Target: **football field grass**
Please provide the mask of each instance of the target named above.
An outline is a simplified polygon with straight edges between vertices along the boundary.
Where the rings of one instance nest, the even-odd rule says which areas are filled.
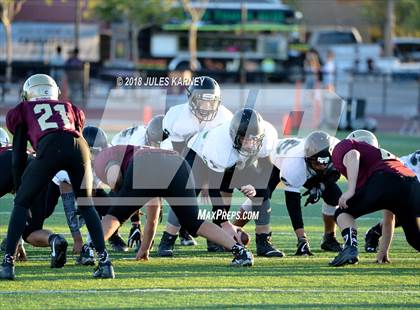
[[[75,266],[75,257],[71,255],[71,244],[68,250],[68,262],[63,269],[49,269],[49,248],[26,247],[29,261],[16,264],[17,281],[0,281],[0,309],[77,309],[94,308],[101,309],[130,308],[144,309],[151,308],[211,308],[215,309],[234,308],[374,308],[398,308],[405,307],[420,308],[420,254],[416,252],[406,243],[401,229],[397,228],[391,252],[392,263],[388,265],[376,265],[375,254],[366,254],[363,250],[363,236],[368,227],[378,222],[381,216],[379,212],[358,219],[359,233],[360,264],[332,269],[327,264],[336,254],[321,251],[319,246],[323,230],[320,204],[303,208],[305,227],[314,253],[314,257],[295,257],[296,241],[284,203],[283,191],[277,190],[272,201],[272,227],[274,244],[286,253],[287,257],[270,259],[257,257],[252,268],[233,268],[228,266],[232,257],[229,253],[210,255],[206,250],[204,238],[197,238],[199,245],[195,247],[180,247],[177,242],[174,258],[156,258],[156,247],[159,242],[166,218],[159,226],[151,259],[147,262],[135,262],[133,250],[123,254],[111,252],[117,278],[113,280],[93,280],[91,267]],[[380,139],[382,146],[399,155],[407,154],[420,147],[418,139],[393,136],[385,136]],[[51,218],[45,223],[45,227],[66,235],[67,240],[71,242],[61,203]],[[12,195],[0,199],[0,236],[5,235],[12,202]],[[250,247],[255,253],[254,223],[245,226],[252,238]],[[127,224],[122,228],[122,235],[126,240],[129,228]]]

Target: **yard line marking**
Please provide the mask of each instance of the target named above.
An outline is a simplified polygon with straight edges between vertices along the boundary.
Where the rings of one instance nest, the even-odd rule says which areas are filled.
[[[143,289],[111,289],[95,290],[97,289],[89,290],[36,290],[14,291],[0,291],[0,295],[9,295],[20,294],[37,295],[60,294],[91,294],[130,293],[204,293],[218,293],[222,292],[224,293],[228,292],[249,293],[281,293],[285,294],[306,293],[340,293],[338,294],[347,293],[352,294],[357,293],[397,295],[395,294],[416,295],[420,295],[420,291],[410,290],[341,290],[303,289],[281,289],[237,288],[192,289],[191,288],[185,289],[159,288],[145,288]]]

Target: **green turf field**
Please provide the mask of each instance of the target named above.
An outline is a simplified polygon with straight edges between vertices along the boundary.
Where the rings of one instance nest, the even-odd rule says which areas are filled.
[[[374,263],[375,255],[363,253],[363,236],[366,229],[380,219],[380,213],[368,215],[358,220],[361,255],[359,265],[336,268],[328,267],[328,262],[335,254],[320,251],[319,246],[323,230],[320,205],[304,208],[305,226],[315,257],[294,257],[296,242],[284,204],[283,193],[278,189],[272,203],[273,242],[288,255],[279,259],[256,258],[254,268],[228,268],[231,257],[228,253],[209,255],[205,250],[205,240],[198,237],[199,247],[176,247],[176,256],[172,259],[157,258],[155,249],[149,262],[137,262],[133,260],[134,253],[120,254],[112,252],[116,275],[116,280],[95,280],[91,277],[92,267],[75,266],[73,257],[69,255],[67,265],[62,270],[49,269],[49,248],[41,249],[27,246],[29,262],[17,263],[17,280],[13,282],[0,282],[0,309],[42,308],[67,309],[97,308],[102,309],[129,308],[212,308],[216,309],[233,308],[350,308],[398,308],[405,307],[420,308],[420,255],[407,245],[401,229],[397,229],[391,253],[392,265],[378,265]],[[399,155],[407,154],[420,147],[418,139],[379,135],[382,146]],[[65,234],[70,239],[66,226],[62,206],[58,205],[55,213],[46,223],[45,227]],[[10,196],[0,199],[0,235],[5,235],[12,201]],[[156,240],[158,244],[164,225],[160,224]],[[121,231],[126,239],[129,228],[127,224]],[[253,224],[246,227],[249,233],[255,228]],[[251,249],[256,250],[252,233]]]

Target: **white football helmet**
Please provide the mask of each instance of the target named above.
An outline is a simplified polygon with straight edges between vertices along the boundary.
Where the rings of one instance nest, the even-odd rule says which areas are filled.
[[[348,135],[346,139],[351,139],[360,142],[364,142],[369,144],[375,147],[379,148],[379,144],[377,139],[375,135],[371,132],[367,130],[360,129],[352,132]]]
[[[44,74],[36,74],[29,77],[25,82],[23,86],[22,93],[21,95],[23,100],[28,101],[33,101],[45,99],[52,100],[57,100],[60,94],[60,90],[53,78],[48,75]]]
[[[10,144],[10,140],[8,135],[6,131],[2,128],[0,128],[0,147],[4,147]]]

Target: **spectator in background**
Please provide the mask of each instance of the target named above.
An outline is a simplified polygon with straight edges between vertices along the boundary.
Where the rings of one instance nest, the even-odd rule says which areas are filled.
[[[65,65],[65,61],[62,55],[62,49],[60,45],[59,44],[56,48],[56,54],[51,58],[50,63],[51,68],[50,73],[52,77],[57,83],[61,90],[62,88],[63,90],[63,85],[65,76],[64,65]]]
[[[328,50],[326,59],[325,64],[324,64],[322,69],[323,77],[323,83],[324,89],[326,89],[330,91],[334,91],[335,79],[335,73],[336,69],[335,62],[335,57],[334,53],[330,50]]]
[[[83,79],[83,63],[78,57],[79,51],[76,47],[71,53],[71,55],[65,64],[66,66],[66,74],[68,83],[69,91],[69,97],[72,102],[79,107],[83,107],[84,90]]]
[[[314,89],[317,85],[319,81],[319,76],[321,71],[321,67],[319,59],[317,52],[313,49],[310,49],[306,54],[304,62],[305,82],[305,88],[308,89]]]

